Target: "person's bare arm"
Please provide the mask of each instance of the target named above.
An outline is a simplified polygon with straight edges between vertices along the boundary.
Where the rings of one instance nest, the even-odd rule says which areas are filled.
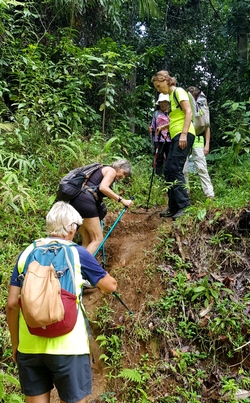
[[[13,358],[15,363],[17,363],[17,351],[19,340],[19,314],[20,308],[18,303],[20,292],[20,288],[15,286],[10,286],[10,288],[7,302],[6,307],[6,316],[9,329],[11,338],[12,348],[12,352]]]
[[[156,134],[159,134],[162,130],[166,130],[169,131],[169,124],[164,124],[166,125],[158,126],[156,129]]]
[[[115,193],[110,187],[111,185],[114,181],[116,177],[117,173],[115,169],[111,167],[105,167],[102,169],[103,179],[99,186],[99,190],[106,196],[113,200],[118,201],[121,197]],[[122,198],[121,202],[124,206],[128,207],[133,204],[132,200],[128,199],[124,199]]]
[[[100,290],[106,293],[111,293],[115,291],[116,291],[117,285],[117,283],[115,279],[107,273],[105,277],[104,277],[97,283],[97,287],[101,289]]]
[[[209,152],[210,148],[210,127],[207,127],[205,131],[205,140],[204,153],[205,157]]]
[[[179,146],[182,150],[183,149],[187,146],[187,134],[191,123],[192,117],[192,108],[191,110],[190,102],[187,100],[182,100],[180,103],[185,116],[184,122],[181,134],[179,140]]]

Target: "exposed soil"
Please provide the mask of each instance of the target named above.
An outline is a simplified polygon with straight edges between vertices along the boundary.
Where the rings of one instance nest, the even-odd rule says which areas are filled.
[[[150,268],[150,261],[154,267],[157,263],[154,254],[155,245],[158,243],[159,227],[175,239],[176,252],[184,261],[192,261],[192,270],[190,270],[190,276],[202,277],[209,267],[216,280],[234,284],[239,296],[249,291],[248,277],[250,268],[249,253],[245,248],[245,244],[239,241],[239,250],[235,252],[235,260],[229,260],[218,252],[216,262],[214,258],[216,254],[215,247],[211,253],[207,246],[207,238],[214,234],[220,233],[220,228],[228,229],[228,233],[236,236],[243,233],[249,238],[249,210],[240,211],[238,217],[228,212],[227,217],[220,217],[213,224],[209,216],[201,223],[196,234],[182,236],[181,228],[173,224],[172,219],[162,220],[159,216],[160,209],[138,209],[132,212],[127,211],[123,216],[105,243],[105,268],[118,282],[118,293],[133,315],[128,315],[126,309],[119,300],[112,295],[104,295],[96,289],[86,292],[83,299],[89,317],[93,319],[97,309],[106,299],[114,312],[111,326],[115,329],[122,324],[126,326],[127,333],[131,338],[126,346],[126,352],[123,363],[128,367],[138,362],[141,355],[150,351],[150,355],[159,358],[159,346],[153,341],[146,343],[132,343],[135,322],[142,320],[146,308],[145,301],[157,299],[164,288],[164,284],[161,280],[162,273],[149,277],[145,275],[145,269]],[[101,332],[92,325],[92,347],[94,363],[92,361],[93,385],[92,395],[87,398],[87,403],[100,403],[98,396],[104,393],[107,382],[105,364],[99,358],[101,352],[95,339]],[[165,397],[178,383],[178,378],[169,376],[168,381],[164,386]],[[105,220],[105,233],[115,221],[118,215],[109,212]],[[57,391],[53,390],[51,403],[59,403]],[[218,402],[218,397],[215,392],[216,397],[204,398],[202,402]],[[216,274],[216,266],[219,260],[221,265],[220,280]],[[102,263],[102,252],[98,253],[97,259]],[[162,270],[171,271],[172,267],[166,265]],[[216,382],[211,382],[211,390],[216,389]],[[250,368],[250,360],[245,359],[245,365]],[[208,266],[208,258],[212,259]],[[212,269],[214,260],[214,275]],[[155,389],[155,398],[157,395],[157,389]],[[212,218],[217,212],[213,212]],[[171,347],[167,348],[171,353]]]
[[[153,280],[149,283],[145,281],[144,271],[146,262],[152,257],[154,245],[157,241],[158,232],[158,228],[162,221],[158,213],[162,210],[152,209],[147,211],[144,209],[139,209],[133,212],[127,211],[115,227],[105,243],[105,269],[117,280],[118,284],[117,292],[126,306],[138,316],[143,312],[143,295],[150,293],[155,296],[159,293],[159,284]],[[88,397],[87,403],[92,403],[97,402],[97,398],[104,392],[106,383],[104,363],[97,358],[101,353],[97,343],[93,340],[99,333],[96,329],[92,329],[93,336],[91,346],[95,362],[92,365],[93,382],[92,395]],[[93,314],[98,306],[102,304],[103,298],[108,299],[111,307],[114,311],[114,322],[121,323],[125,318],[126,308],[113,296],[103,295],[96,289],[85,294],[84,299],[84,305],[89,316]],[[116,219],[119,214],[109,213],[105,219],[105,225],[104,232],[107,232]],[[51,403],[60,403],[56,390],[52,391]],[[100,251],[97,257],[98,261],[103,264],[102,257],[102,251]],[[171,219],[168,224],[171,225]]]
[[[144,293],[147,294],[153,290],[157,290],[157,284],[145,282],[144,272],[146,264],[150,258],[155,243],[157,238],[157,230],[162,221],[159,216],[159,211],[155,210],[146,212],[144,208],[136,212],[126,212],[105,243],[106,269],[118,281],[118,287],[117,291],[126,305],[137,317],[143,312],[144,303]],[[103,361],[99,361],[98,357],[100,353],[97,343],[92,343],[92,350],[94,350],[95,362],[93,366],[93,394],[87,400],[88,403],[94,403],[96,398],[105,391],[105,373]],[[114,311],[113,319],[114,321],[114,326],[121,324],[126,320],[130,322],[127,326],[131,326],[133,322],[133,315],[129,318],[125,319],[126,309],[114,296],[108,296],[109,303]],[[84,297],[84,301],[87,311],[92,311],[96,304],[101,304],[103,296],[97,290],[88,300],[88,296]],[[112,225],[117,216],[112,214],[107,217],[106,222],[107,226]],[[101,259],[101,254],[98,255]]]

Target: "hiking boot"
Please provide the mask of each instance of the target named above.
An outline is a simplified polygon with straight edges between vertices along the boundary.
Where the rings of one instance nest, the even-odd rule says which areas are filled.
[[[172,214],[172,219],[174,220],[182,216],[183,214],[184,216],[185,211],[184,207],[183,209],[179,209],[173,216]]]
[[[167,210],[160,213],[160,217],[162,217],[166,218],[174,216],[174,214],[177,212],[172,211],[169,209],[167,209]]]

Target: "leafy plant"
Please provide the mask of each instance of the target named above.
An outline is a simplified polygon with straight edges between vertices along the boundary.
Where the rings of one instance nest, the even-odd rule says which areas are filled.
[[[227,102],[221,106],[231,115],[232,119],[233,125],[231,123],[231,130],[227,130],[223,138],[227,140],[231,143],[231,149],[228,150],[229,154],[231,154],[233,158],[238,159],[239,154],[243,152],[249,154],[250,150],[249,130],[250,120],[250,113],[249,109],[250,101],[242,102],[227,101]]]
[[[124,368],[117,376],[135,383],[140,384],[142,383],[142,377],[140,373],[141,372],[136,369]]]
[[[188,287],[187,289],[187,293],[191,295],[191,301],[194,301],[198,299],[200,300],[204,300],[204,306],[208,306],[211,301],[218,302],[220,294],[220,289],[224,289],[222,290],[228,293],[232,293],[232,291],[228,289],[226,289],[222,283],[218,282],[209,282],[207,276],[203,277],[205,278],[200,279],[196,285]]]
[[[12,390],[11,391],[7,388],[11,385],[16,389],[20,389],[20,385],[18,380],[14,377],[3,372],[0,372],[0,399],[5,402],[8,403],[24,403],[25,400],[18,394]]]
[[[115,368],[119,368],[121,364],[121,359],[123,355],[123,353],[121,349],[122,342],[118,335],[113,334],[109,337],[105,336],[106,335],[101,335],[97,336],[96,340],[101,342],[100,343],[100,348],[105,347],[106,353],[101,354],[99,358],[103,360],[108,366],[109,367]]]

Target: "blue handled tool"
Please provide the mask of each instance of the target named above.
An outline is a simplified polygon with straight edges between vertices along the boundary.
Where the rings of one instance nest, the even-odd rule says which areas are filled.
[[[100,251],[101,247],[104,255],[104,244],[107,239],[112,232],[115,227],[118,223],[125,212],[126,212],[127,208],[126,206],[121,212],[109,230],[105,236],[103,240],[98,247],[94,253],[93,256],[94,256],[98,255],[96,254]],[[116,292],[116,291],[112,293],[121,303],[129,312],[130,315],[134,314],[134,312],[130,310],[119,296]],[[130,199],[132,200],[135,198],[131,196]]]
[[[96,256],[97,254],[103,246],[107,239],[110,235],[114,229],[115,227],[118,223],[125,212],[126,212],[127,208],[128,207],[124,207],[124,208],[119,215],[109,230],[105,236],[103,240],[100,244],[96,250],[93,255]],[[129,198],[132,200],[135,198],[132,196]]]
[[[127,208],[126,206],[121,212],[109,230],[105,236],[102,242],[101,242],[96,250],[93,255],[96,256],[97,254],[103,246],[107,239],[114,229],[115,227],[118,223],[125,212],[126,212]]]

